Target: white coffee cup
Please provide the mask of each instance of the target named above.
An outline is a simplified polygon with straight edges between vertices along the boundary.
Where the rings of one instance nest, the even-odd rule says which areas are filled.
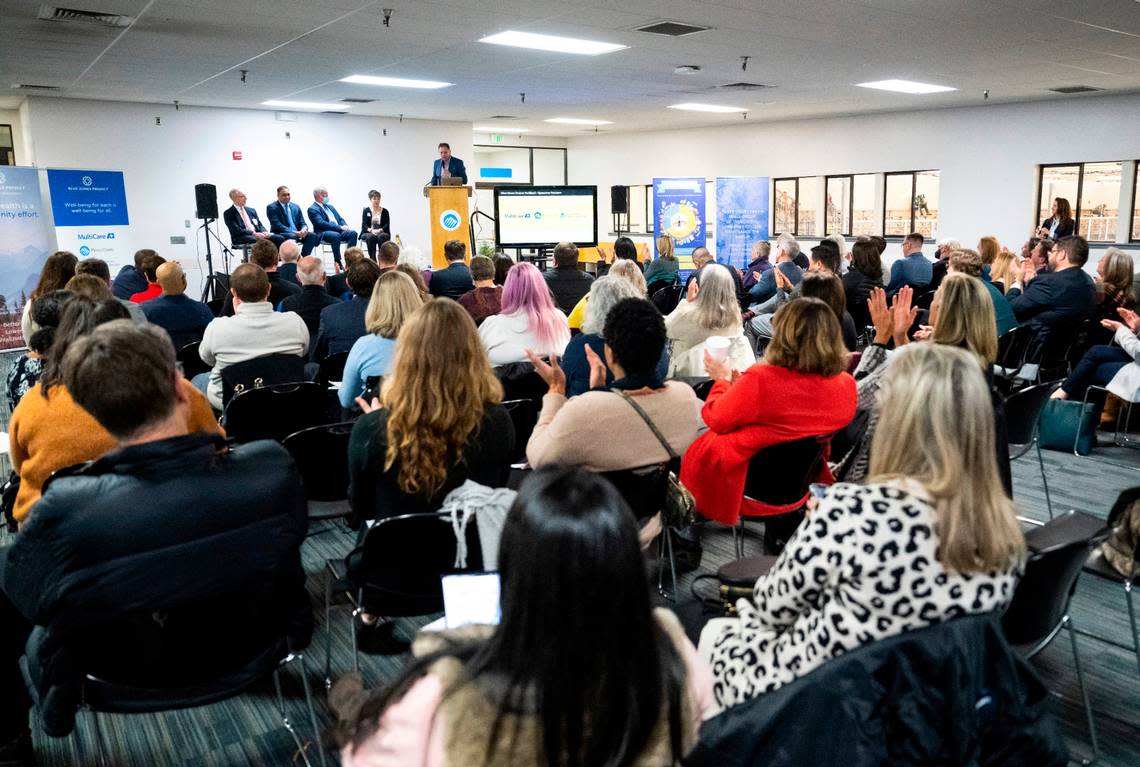
[[[706,339],[705,345],[707,350],[712,358],[721,361],[728,359],[730,347],[731,347],[732,339],[722,336],[711,336]]]

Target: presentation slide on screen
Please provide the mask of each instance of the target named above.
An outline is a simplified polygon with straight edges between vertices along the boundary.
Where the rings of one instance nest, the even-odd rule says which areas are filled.
[[[496,189],[496,202],[499,244],[506,247],[529,246],[567,242],[588,244],[596,242],[596,187],[564,187],[553,188]]]

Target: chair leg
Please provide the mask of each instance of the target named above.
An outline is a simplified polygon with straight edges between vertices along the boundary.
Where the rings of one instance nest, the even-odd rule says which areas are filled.
[[[321,732],[316,715],[310,683],[305,662],[305,657],[303,653],[297,653],[300,663],[300,672],[313,733],[313,746],[317,751],[321,767],[326,767],[327,763],[324,749],[321,742]]]
[[[324,682],[326,691],[330,689],[332,685],[331,674],[331,654],[332,640],[331,617],[331,605],[334,576],[332,572],[326,568],[325,601],[325,646],[326,652]]]
[[[1039,440],[1034,436],[1034,442],[1038,458],[1040,471],[1043,483],[1049,517],[1051,521],[1054,517],[1051,503],[1051,499]]]
[[[87,715],[80,718],[88,720],[87,728],[89,732],[89,736],[95,743],[96,764],[100,767],[108,767],[109,763],[103,745],[98,723],[98,714],[84,703],[81,708]],[[88,764],[83,743],[84,739],[80,732],[85,729],[83,723],[77,718],[75,729],[74,741],[76,761],[77,764]]]
[[[1083,765],[1091,765],[1099,759],[1099,744],[1091,704],[1083,678],[1076,638],[1076,633],[1070,617],[1066,616],[1063,622],[1068,626],[1077,677],[1086,715],[1093,755],[1091,760],[1081,759]]]
[[[99,764],[105,767],[110,764],[109,760],[106,753],[99,724],[99,716],[97,710],[89,709],[90,718],[92,727],[92,732],[96,745],[99,760]]]
[[[358,645],[356,631],[356,619],[363,611],[363,607],[356,607],[350,612],[349,629],[351,639],[353,658],[353,672],[359,672],[359,658]]]
[[[1138,671],[1140,671],[1140,635],[1138,635],[1136,618],[1133,604],[1132,595],[1133,585],[1131,581],[1126,581],[1124,585],[1133,640],[1133,645],[1138,667]]]
[[[672,599],[676,601],[678,591],[677,588],[677,582],[675,562],[674,552],[671,537],[666,538],[666,544],[671,575],[672,591],[673,595]]]
[[[283,724],[291,736],[306,767],[312,767],[310,760],[308,759],[306,746],[301,740],[292,723],[287,714],[280,678],[280,667],[273,672],[273,678],[278,705],[279,713],[282,719]],[[285,660],[285,664],[292,660],[293,656],[291,655]]]

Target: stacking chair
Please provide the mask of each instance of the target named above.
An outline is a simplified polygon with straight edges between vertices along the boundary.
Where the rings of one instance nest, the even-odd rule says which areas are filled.
[[[292,456],[301,474],[307,500],[310,521],[347,517],[351,511],[348,502],[349,478],[347,460],[348,445],[353,425],[352,421],[306,428],[287,436],[282,443]]]
[[[319,384],[312,382],[300,382],[271,385],[248,389],[235,395],[227,406],[222,421],[228,436],[239,442],[248,442],[260,439],[283,440],[288,436],[303,429],[320,424],[325,418],[325,389]]]
[[[1136,402],[1140,402],[1140,389],[1124,400],[1125,404],[1118,412],[1113,438],[1114,444],[1119,447],[1125,447],[1136,448],[1140,447],[1140,443],[1128,437],[1128,430],[1131,419],[1133,406]],[[1086,389],[1082,402],[1082,406],[1087,405],[1093,392],[1100,392],[1100,396],[1107,398],[1111,393],[1105,386],[1089,385]]]
[[[667,314],[674,310],[679,303],[684,294],[684,288],[682,284],[678,282],[673,284],[658,287],[651,292],[651,301],[663,314]]]
[[[211,372],[212,368],[203,361],[199,355],[200,341],[194,341],[179,348],[176,354],[176,360],[181,366],[183,375],[188,381],[198,374]]]
[[[1020,458],[1035,447],[1044,489],[1049,517],[1053,519],[1053,512],[1041,449],[1038,438],[1038,423],[1042,411],[1059,382],[1052,382],[1030,386],[1015,392],[1005,399],[1003,404],[1006,420],[1007,440],[1011,448],[1010,461]]]
[[[207,302],[207,306],[216,318],[221,316],[225,302],[225,298],[218,298]]]
[[[1002,388],[1007,392],[1013,388],[1014,382],[1025,362],[1030,348],[1036,336],[1036,332],[1027,326],[1018,326],[1008,331],[998,339],[998,355],[994,365],[995,379],[1003,384]]]
[[[1083,571],[1088,574],[1119,585],[1123,587],[1132,635],[1132,647],[1094,633],[1081,631],[1082,634],[1125,650],[1131,650],[1136,656],[1138,671],[1140,671],[1140,634],[1138,634],[1136,616],[1132,596],[1133,589],[1140,575],[1140,540],[1132,553],[1132,567],[1128,575],[1123,575],[1108,562],[1100,546],[1095,548],[1084,565]],[[1140,497],[1137,487],[1122,493],[1109,516],[1109,522],[1116,522],[1119,515],[1127,512],[1127,508]]]
[[[521,468],[527,463],[526,452],[527,444],[538,420],[541,409],[541,401],[533,399],[515,399],[504,401],[502,404],[510,416],[513,424],[515,438],[513,454],[511,458],[512,468]]]
[[[678,377],[674,379],[680,381],[689,385],[700,400],[705,401],[713,386],[716,382],[706,376],[694,376],[690,377]]]
[[[526,399],[541,400],[549,388],[530,362],[519,362],[498,366],[493,369],[504,388],[504,401]]]
[[[227,366],[221,372],[223,388],[222,397],[223,406],[227,406],[236,393],[268,385],[307,381],[304,359],[297,355],[289,354],[267,354]]]
[[[319,371],[317,381],[327,385],[334,381],[342,381],[345,366],[349,352],[339,352],[328,355],[319,362]]]
[[[741,518],[734,532],[737,558],[744,557],[744,521],[746,517],[763,517],[766,523],[764,537],[766,549],[773,553],[779,545],[777,526],[786,527],[802,518],[802,511],[809,497],[809,486],[818,473],[831,439],[830,434],[779,443],[758,451],[750,461],[746,476]],[[752,515],[748,513],[748,503],[759,504]]]
[[[620,493],[639,522],[651,517],[664,509],[668,485],[670,461],[630,469],[605,472],[601,473]],[[676,568],[669,527],[664,524],[658,543],[658,591],[664,597],[674,599],[677,591]],[[672,592],[666,592],[663,586],[664,565],[667,557],[672,581]]]

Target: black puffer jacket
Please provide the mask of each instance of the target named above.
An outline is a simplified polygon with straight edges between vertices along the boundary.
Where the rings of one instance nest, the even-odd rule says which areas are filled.
[[[132,446],[54,476],[30,518],[3,556],[2,590],[35,627],[22,665],[32,681],[46,732],[57,737],[70,733],[84,673],[131,686],[162,688],[200,685],[222,674],[242,670],[284,636],[290,649],[299,650],[308,645],[312,628],[312,613],[299,552],[307,527],[306,502],[298,473],[289,454],[275,442],[254,442],[230,448],[223,438],[202,433]]]
[[[962,618],[879,641],[832,660],[811,673],[771,693],[726,711],[703,724],[698,746],[684,762],[688,767],[841,765],[845,767],[924,766],[1064,767],[1069,754],[1053,720],[1045,712],[1047,692],[1035,675],[1005,642],[997,616],[982,615]]]

